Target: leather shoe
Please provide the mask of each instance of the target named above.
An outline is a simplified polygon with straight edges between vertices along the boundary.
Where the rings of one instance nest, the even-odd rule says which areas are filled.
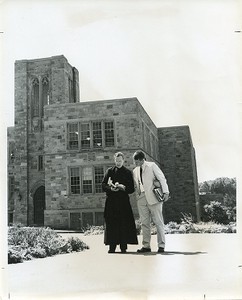
[[[163,247],[159,247],[157,252],[159,253],[163,253],[164,252],[164,248]]]
[[[126,249],[122,249],[121,252],[122,253],[126,253]]]
[[[115,250],[109,250],[108,253],[115,253]]]
[[[150,248],[146,248],[142,247],[142,248],[137,250],[138,253],[142,253],[151,252],[151,249]]]

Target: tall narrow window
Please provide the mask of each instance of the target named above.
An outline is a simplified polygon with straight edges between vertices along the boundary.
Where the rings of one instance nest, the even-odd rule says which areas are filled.
[[[154,157],[155,157],[155,152],[154,148],[155,142],[155,138],[152,132],[150,136],[151,144],[151,156]]]
[[[105,136],[105,146],[108,147],[114,146],[114,126],[113,121],[108,121],[110,122],[105,122],[104,124],[105,128],[104,126]]]
[[[94,168],[95,174],[95,191],[96,193],[100,193],[104,192],[102,190],[102,180],[104,176],[104,171],[102,166],[98,166]]]
[[[9,176],[9,196],[11,197],[13,195],[14,191],[14,187],[15,185],[14,180],[14,176]]]
[[[159,153],[158,140],[156,139],[155,148],[155,152],[156,156],[155,156],[157,160],[158,158]]]
[[[39,155],[38,158],[38,171],[42,171],[43,169],[43,155]]]
[[[68,126],[68,148],[71,149],[78,149],[78,123],[69,123]]]
[[[101,122],[93,122],[93,146],[94,148],[98,148],[102,146],[102,129]]]
[[[150,154],[151,154],[151,150],[150,139],[150,131],[148,127],[146,127],[146,137],[147,145],[146,143],[147,148],[147,152]]]
[[[89,123],[85,123],[81,124],[81,148],[84,149],[89,149],[90,147],[91,140],[90,133],[90,127]]]
[[[70,103],[74,102],[73,93],[73,82],[71,78],[68,79],[69,93],[69,101]]]
[[[70,168],[70,183],[71,193],[74,194],[80,194],[80,181],[79,168],[77,167],[73,168]]]
[[[42,108],[41,106],[42,112],[42,117],[44,114],[44,105],[49,105],[49,82],[47,77],[44,77],[42,80]]]
[[[92,193],[92,167],[85,167],[84,169],[83,167],[82,178],[82,186],[83,192],[84,194],[91,193]]]
[[[35,78],[32,83],[32,93],[31,97],[32,101],[32,111],[33,117],[38,116],[39,116],[39,82],[37,78]]]
[[[145,126],[143,120],[142,122],[142,135],[143,145],[143,149],[146,149],[145,136]]]

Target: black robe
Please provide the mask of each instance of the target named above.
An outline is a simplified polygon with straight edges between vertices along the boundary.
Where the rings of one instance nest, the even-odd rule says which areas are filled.
[[[102,182],[102,187],[106,194],[106,199],[104,213],[105,224],[105,228],[104,241],[105,245],[116,244],[138,244],[136,229],[134,218],[132,210],[129,199],[129,194],[134,193],[134,183],[132,173],[130,170],[123,166],[120,168],[112,167],[107,170]],[[125,191],[119,191],[115,192],[111,191],[111,187],[107,184],[110,176],[113,183],[117,182],[126,186]]]

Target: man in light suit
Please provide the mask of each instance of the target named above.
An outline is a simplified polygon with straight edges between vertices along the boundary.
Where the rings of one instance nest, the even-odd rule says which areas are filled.
[[[136,252],[142,253],[147,252],[151,252],[150,242],[151,238],[151,230],[150,223],[151,217],[156,226],[157,230],[158,253],[164,252],[165,246],[165,240],[164,223],[162,211],[163,203],[158,201],[153,191],[155,186],[153,182],[158,181],[163,192],[163,198],[165,203],[169,198],[169,189],[164,175],[160,168],[153,162],[146,162],[145,154],[141,151],[136,151],[133,156],[134,164],[135,162],[136,167],[133,171],[137,194],[137,204],[141,221],[141,225],[143,236],[143,247]]]

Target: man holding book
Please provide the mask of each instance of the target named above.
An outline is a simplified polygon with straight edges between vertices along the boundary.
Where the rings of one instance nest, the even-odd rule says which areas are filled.
[[[158,253],[164,252],[165,246],[165,240],[164,223],[162,211],[163,203],[169,199],[169,189],[164,175],[160,168],[153,162],[147,162],[145,155],[142,151],[136,151],[133,156],[134,162],[136,167],[133,171],[137,194],[137,204],[141,221],[141,225],[143,237],[143,247],[136,252],[142,253],[147,252],[151,252],[150,244],[151,238],[151,226],[150,228],[151,217],[157,228],[157,233]],[[159,185],[162,192],[154,193],[154,188]]]
[[[109,253],[114,253],[117,245],[120,245],[121,252],[125,253],[127,249],[127,244],[138,244],[135,222],[128,195],[134,192],[134,183],[132,173],[130,170],[123,166],[124,162],[124,154],[118,151],[114,156],[115,166],[108,169],[106,172],[102,182],[102,187],[106,194],[106,199],[104,212],[105,226],[104,241],[105,245],[109,245]]]

